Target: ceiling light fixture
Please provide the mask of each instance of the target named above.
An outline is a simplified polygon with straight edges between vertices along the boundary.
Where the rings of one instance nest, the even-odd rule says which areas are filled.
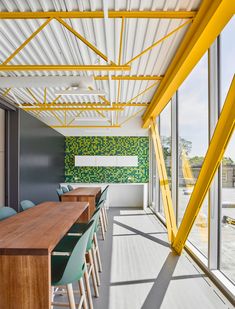
[[[107,94],[102,90],[90,90],[86,88],[83,88],[73,87],[73,89],[69,90],[65,90],[55,91],[54,94],[57,95],[75,96],[86,96],[95,95],[104,96]]]

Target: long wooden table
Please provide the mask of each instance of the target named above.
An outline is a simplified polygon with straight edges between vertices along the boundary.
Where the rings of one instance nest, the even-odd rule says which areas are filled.
[[[56,245],[69,229],[79,218],[82,214],[87,213],[89,208],[87,202],[46,202],[0,222],[0,308],[9,309],[49,309],[51,300],[51,259],[50,255],[53,249]]]
[[[70,201],[76,201],[85,202],[83,201],[89,202],[89,206],[88,215],[89,219],[90,219],[94,212],[96,208],[96,199],[98,199],[101,193],[101,187],[80,187],[73,190],[63,194],[61,197],[61,201],[65,202]]]

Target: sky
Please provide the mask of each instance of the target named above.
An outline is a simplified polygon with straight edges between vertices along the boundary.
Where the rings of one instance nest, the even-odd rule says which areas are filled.
[[[204,156],[208,147],[208,57],[206,53],[178,90],[179,102],[179,136],[187,140],[192,142],[192,149],[189,156]],[[235,73],[235,38],[235,25],[235,17],[234,17],[225,28],[221,35],[221,102],[223,103],[229,88],[232,78]],[[161,136],[169,136],[171,131],[170,122],[170,105],[169,103],[161,114]],[[235,135],[234,133],[226,150],[225,156],[230,156],[235,162]]]

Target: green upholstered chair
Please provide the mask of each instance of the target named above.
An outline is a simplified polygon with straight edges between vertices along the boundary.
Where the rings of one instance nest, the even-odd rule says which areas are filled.
[[[62,189],[63,193],[65,193],[69,192],[69,189],[63,186],[61,186],[61,191]]]
[[[17,212],[12,208],[7,206],[3,206],[5,207],[0,208],[0,221],[1,221],[17,214]]]
[[[80,309],[82,306],[87,309],[87,303],[86,294],[83,281],[83,276],[88,277],[85,256],[87,245],[91,232],[94,227],[94,221],[91,221],[86,227],[85,231],[80,237],[76,239],[76,242],[73,247],[70,255],[51,255],[51,285],[54,287],[62,286],[66,286],[68,295],[69,305],[70,309],[77,308],[75,302],[73,288],[72,284],[78,282],[81,293],[81,297],[78,306]],[[52,306],[63,306],[63,303],[54,303],[53,301]]]
[[[32,201],[28,200],[24,200],[20,202],[20,203],[22,210],[26,210],[31,208],[35,206],[35,205]]]
[[[63,194],[63,193],[62,189],[58,188],[57,187],[56,191],[60,201],[61,201],[61,197]]]
[[[68,190],[70,191],[74,190],[73,185],[72,187],[69,183],[69,185],[67,185]]]

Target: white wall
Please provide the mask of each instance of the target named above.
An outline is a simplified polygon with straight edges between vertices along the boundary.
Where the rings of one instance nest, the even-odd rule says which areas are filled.
[[[1,109],[0,110],[0,207],[4,205],[5,203],[5,172],[4,174],[5,167],[5,163],[4,159],[5,155],[5,111]]]

